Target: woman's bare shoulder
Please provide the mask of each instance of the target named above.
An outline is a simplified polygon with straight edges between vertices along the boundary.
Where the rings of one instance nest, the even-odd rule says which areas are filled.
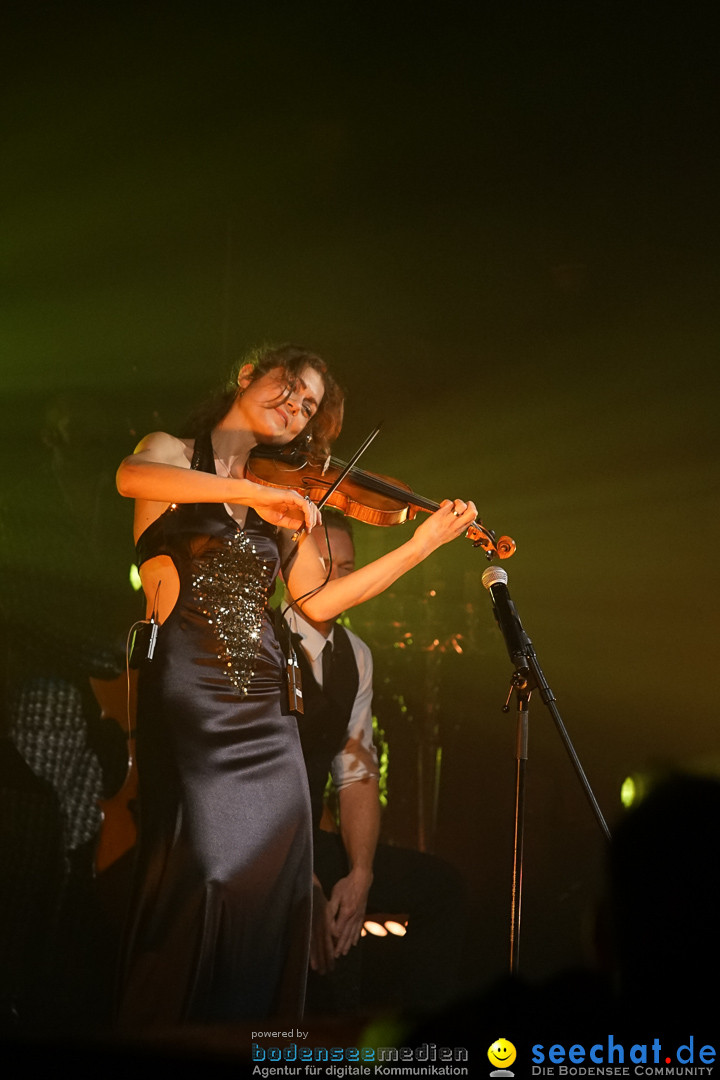
[[[135,449],[133,457],[137,459],[184,467],[188,467],[191,463],[194,449],[194,440],[179,438],[163,431],[159,431],[148,434],[143,438]]]

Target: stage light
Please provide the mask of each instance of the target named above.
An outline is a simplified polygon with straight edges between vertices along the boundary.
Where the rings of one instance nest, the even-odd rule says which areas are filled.
[[[627,776],[623,782],[621,787],[620,798],[622,805],[627,808],[633,805],[637,796],[637,790],[635,781],[632,776]]]
[[[130,569],[129,576],[130,584],[135,591],[140,591],[142,588],[142,584],[137,565],[132,564]]]
[[[389,934],[399,937],[405,936],[407,929],[406,925],[394,920],[386,920],[384,924]]]
[[[398,937],[402,937],[406,935],[407,931],[407,920],[400,922],[399,919],[404,917],[400,915],[398,919],[380,917],[373,919],[366,919],[361,930],[361,936],[366,936],[370,934],[376,937],[385,937],[389,936]]]
[[[628,775],[621,785],[620,798],[622,805],[627,809],[637,805],[647,796],[653,787],[665,777],[666,773],[662,770],[651,772],[638,772]]]

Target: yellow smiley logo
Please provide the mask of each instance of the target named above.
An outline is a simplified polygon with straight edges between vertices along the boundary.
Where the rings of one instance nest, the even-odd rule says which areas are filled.
[[[506,1039],[500,1038],[495,1041],[489,1048],[488,1053],[489,1060],[492,1065],[501,1068],[506,1068],[513,1064],[517,1056],[515,1046]]]

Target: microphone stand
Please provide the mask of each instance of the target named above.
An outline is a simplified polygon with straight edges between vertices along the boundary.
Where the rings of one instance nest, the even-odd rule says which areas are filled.
[[[509,695],[503,711],[509,713],[509,701],[514,688],[517,700],[515,804],[511,903],[510,956],[510,973],[516,975],[519,965],[519,956],[524,842],[526,775],[528,758],[529,706],[531,691],[528,687],[528,679],[519,669],[513,675]]]
[[[537,688],[542,700],[549,711],[589,802],[597,822],[607,841],[611,840],[610,831],[556,705],[556,699],[542,671],[531,640],[526,634],[512,604],[513,625],[511,629],[498,615],[493,595],[494,610],[511,658],[515,666],[510,689],[503,711],[509,712],[509,702],[514,689],[517,703],[516,750],[516,788],[511,908],[510,957],[510,971],[513,975],[518,973],[519,959],[525,812],[526,777],[528,760],[529,704],[532,691]],[[506,580],[507,574],[490,567],[483,575],[483,582],[490,591],[493,575],[501,573]]]

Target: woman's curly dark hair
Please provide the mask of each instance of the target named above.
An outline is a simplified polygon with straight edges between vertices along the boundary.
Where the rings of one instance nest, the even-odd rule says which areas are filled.
[[[238,376],[244,366],[252,364],[253,370],[248,378],[251,383],[274,369],[281,368],[287,377],[287,387],[278,400],[282,401],[293,391],[296,381],[306,367],[310,367],[321,376],[324,386],[324,394],[317,410],[303,431],[290,445],[300,445],[307,457],[322,462],[330,454],[330,446],[341,430],[344,407],[344,393],[330,373],[325,362],[318,356],[305,348],[294,344],[284,344],[279,346],[261,346],[250,351],[235,364],[226,385],[195,412],[184,426],[183,436],[195,438],[202,432],[211,431],[226,415],[239,392]]]

